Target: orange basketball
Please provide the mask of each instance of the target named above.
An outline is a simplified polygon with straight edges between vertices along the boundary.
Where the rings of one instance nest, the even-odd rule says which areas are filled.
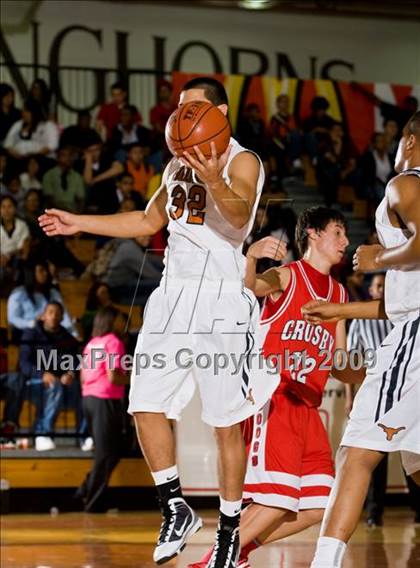
[[[194,152],[191,154],[195,157],[193,146],[197,145],[207,158],[211,158],[211,148],[210,143],[213,141],[216,145],[216,149],[218,157],[227,149],[231,134],[231,130],[229,122],[226,116],[215,106],[212,103],[203,101],[192,101],[181,106],[172,113],[167,122],[165,132],[166,141],[169,149],[174,156],[181,157],[185,150]]]

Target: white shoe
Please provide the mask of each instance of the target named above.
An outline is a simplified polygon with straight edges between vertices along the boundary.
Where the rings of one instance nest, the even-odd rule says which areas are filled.
[[[94,447],[94,442],[92,437],[89,437],[85,439],[81,446],[81,450],[84,452],[89,452],[93,451]]]
[[[50,437],[42,436],[37,436],[35,439],[35,449],[38,451],[50,451],[56,449],[56,446],[54,442]]]
[[[188,505],[183,498],[174,498],[169,500],[167,509],[164,513],[163,520],[160,531],[158,542],[153,554],[153,561],[159,565],[167,562],[176,556],[182,551],[186,544],[187,539],[201,529],[202,525],[202,521]]]

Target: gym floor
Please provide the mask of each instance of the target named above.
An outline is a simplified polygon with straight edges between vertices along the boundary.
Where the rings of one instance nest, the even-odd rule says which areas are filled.
[[[1,535],[2,541],[1,568],[151,568],[155,566],[151,559],[160,519],[156,513],[120,513],[100,515],[89,515],[78,513],[59,513],[48,515],[4,515],[1,520]],[[414,525],[412,512],[407,509],[389,508],[386,513],[383,528],[368,529],[361,523],[352,539],[344,566],[346,568],[420,568],[420,525]],[[260,568],[308,568],[311,561],[319,528],[314,526],[298,535],[256,551],[251,557],[252,566]],[[195,535],[180,557],[164,566],[183,568],[189,563],[200,558],[212,542],[217,520],[215,511],[203,511],[205,527]]]

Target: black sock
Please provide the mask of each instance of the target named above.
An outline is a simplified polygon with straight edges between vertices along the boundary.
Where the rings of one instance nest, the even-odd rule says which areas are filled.
[[[240,520],[240,514],[238,514],[232,517],[233,516],[228,516],[221,512],[220,511],[219,521],[220,527],[223,531],[223,529],[228,529],[230,530],[235,528],[239,526]]]
[[[175,477],[175,478],[162,484],[156,486],[157,491],[159,496],[160,502],[163,507],[167,506],[168,501],[174,498],[183,498],[179,477]]]

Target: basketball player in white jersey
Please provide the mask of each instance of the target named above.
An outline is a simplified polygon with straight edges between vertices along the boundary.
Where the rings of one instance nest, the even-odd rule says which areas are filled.
[[[357,526],[366,496],[372,472],[386,453],[400,450],[404,469],[420,486],[420,229],[420,112],[416,112],[405,126],[395,161],[395,170],[400,173],[388,183],[384,198],[376,212],[376,227],[381,245],[362,246],[355,252],[354,269],[366,272],[386,269],[385,302],[377,300],[339,305],[311,302],[302,309],[310,322],[314,322],[351,318],[372,319],[390,319],[395,326],[377,351],[377,361],[375,367],[367,371],[366,379],[357,393],[338,456],[338,471],[335,484],[328,503],[312,568],[341,568],[347,543]]]
[[[146,354],[153,363],[144,368],[136,369],[136,359],[131,378],[129,412],[134,415],[139,442],[157,487],[163,519],[154,559],[159,565],[167,562],[182,550],[188,538],[201,527],[202,521],[187,504],[182,495],[176,464],[174,438],[169,419],[176,419],[192,397],[197,384],[201,395],[203,420],[215,428],[219,459],[220,515],[214,552],[208,564],[209,568],[232,568],[236,566],[239,549],[239,522],[246,461],[244,444],[239,423],[259,410],[275,390],[279,379],[264,369],[250,369],[252,357],[258,354],[261,341],[257,336],[259,311],[253,294],[243,286],[245,258],[242,254],[242,244],[251,230],[264,181],[263,167],[259,158],[241,146],[232,138],[228,150],[218,159],[212,144],[213,156],[207,160],[197,148],[180,159],[173,158],[164,171],[162,185],[143,212],[122,213],[109,216],[81,216],[53,209],[40,217],[40,224],[48,235],[69,235],[81,231],[101,235],[128,238],[154,234],[167,224],[169,232],[168,246],[165,252],[165,271],[159,288],[152,294],[146,307],[143,327],[139,335],[135,355]],[[227,97],[223,86],[212,78],[197,78],[186,84],[180,96],[179,105],[196,100],[210,101],[227,115]],[[198,357],[204,354],[212,363],[218,356],[223,365],[198,368]],[[155,356],[163,356],[164,364],[155,361]]]

